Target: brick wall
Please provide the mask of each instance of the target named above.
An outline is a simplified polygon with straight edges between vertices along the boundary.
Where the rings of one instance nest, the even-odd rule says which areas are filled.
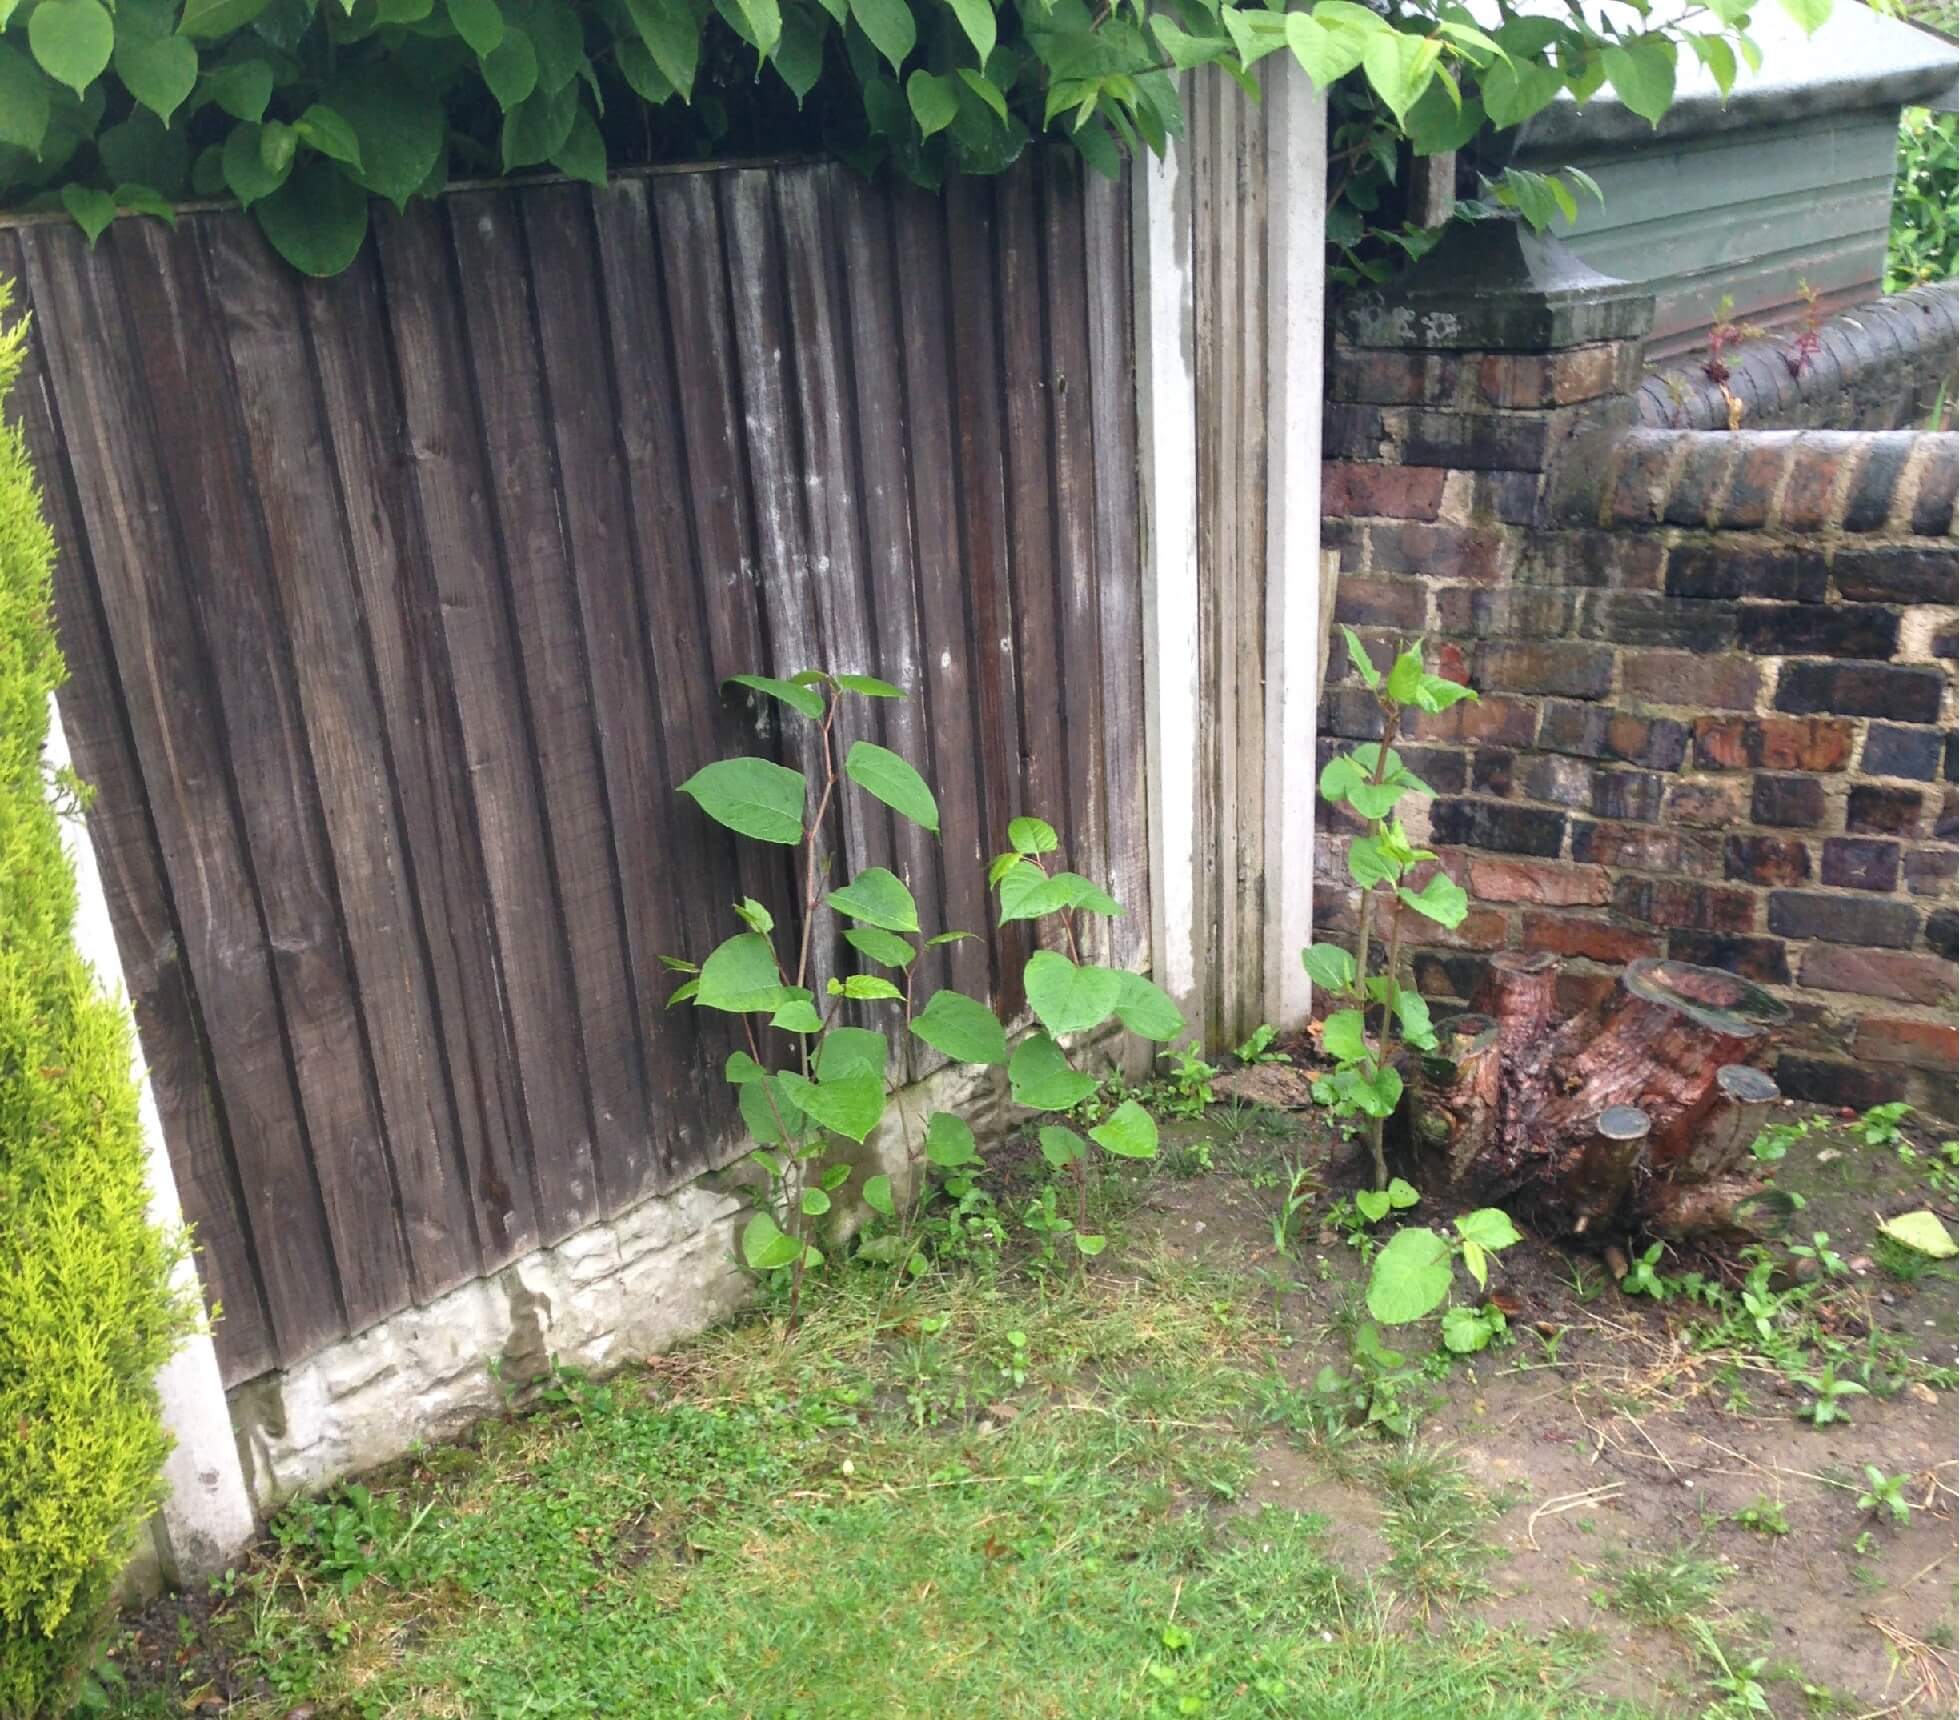
[[[1465,1001],[1493,949],[1548,949],[1568,958],[1562,985],[1575,1006],[1609,986],[1624,960],[1655,953],[1737,971],[1769,985],[1794,1008],[1776,1072],[1786,1094],[1860,1106],[1900,1095],[1950,1115],[1955,1108],[1955,877],[1956,438],[1952,434],[1663,431],[1634,426],[1641,346],[1630,327],[1623,294],[1607,316],[1573,293],[1546,315],[1538,276],[1484,293],[1538,306],[1536,317],[1453,313],[1449,270],[1419,278],[1400,301],[1365,300],[1338,313],[1326,411],[1325,541],[1342,556],[1336,613],[1384,660],[1401,636],[1427,635],[1439,670],[1478,687],[1482,702],[1404,719],[1401,754],[1439,792],[1417,821],[1473,901],[1463,926],[1415,950],[1415,979],[1435,999]],[[1379,733],[1380,715],[1337,649],[1322,707],[1322,754]],[[1316,919],[1331,934],[1353,927],[1344,811],[1325,808]],[[1522,327],[1540,350],[1502,350]]]

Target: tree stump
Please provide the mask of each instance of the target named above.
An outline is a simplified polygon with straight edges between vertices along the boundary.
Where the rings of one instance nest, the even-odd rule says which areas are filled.
[[[1471,1012],[1439,1026],[1437,1050],[1413,1058],[1405,1073],[1405,1102],[1393,1136],[1417,1181],[1478,1203],[1506,1203],[1577,1235],[1615,1225],[1677,1236],[1749,1228],[1742,1208],[1761,1191],[1748,1151],[1777,1094],[1774,1082],[1751,1063],[1764,1057],[1789,1009],[1769,993],[1727,972],[1653,958],[1632,962],[1607,1000],[1561,1021],[1556,1007],[1557,958],[1505,953],[1495,957]]]

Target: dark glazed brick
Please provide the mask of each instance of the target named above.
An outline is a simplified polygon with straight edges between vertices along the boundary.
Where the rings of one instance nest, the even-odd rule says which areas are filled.
[[[1823,822],[1825,806],[1824,786],[1814,778],[1805,776],[1757,776],[1752,795],[1752,816],[1755,823],[1781,827],[1814,828]]]
[[[1960,777],[1960,734],[1948,731],[1942,748],[1943,772],[1946,780],[1951,783]]]
[[[1670,718],[1650,718],[1633,712],[1612,710],[1596,704],[1547,699],[1542,708],[1538,745],[1546,750],[1599,759],[1612,758],[1670,772],[1680,767],[1686,753],[1688,733],[1686,725]]]
[[[1611,688],[1613,653],[1604,647],[1567,641],[1552,641],[1527,644],[1486,643],[1477,649],[1473,682],[1478,688],[1529,693],[1549,693],[1588,698],[1600,698]]]
[[[1748,711],[1756,707],[1761,693],[1761,671],[1756,661],[1736,655],[1702,656],[1680,652],[1627,652],[1622,663],[1624,689],[1630,694],[1658,703],[1712,710]]]
[[[1719,516],[1720,521],[1731,528],[1752,529],[1766,525],[1774,495],[1782,479],[1795,442],[1794,432],[1743,432],[1735,438],[1742,452]]]
[[[1910,454],[1914,438],[1910,432],[1895,432],[1868,437],[1866,459],[1852,483],[1841,521],[1847,532],[1871,532],[1883,526],[1890,514],[1894,488]]]
[[[1475,470],[1542,471],[1561,416],[1553,413],[1508,414],[1460,413],[1424,408],[1410,410],[1400,441],[1402,458],[1409,466]]]
[[[1868,731],[1861,761],[1862,771],[1869,775],[1905,778],[1920,781],[1932,781],[1937,775],[1945,737],[1936,729],[1914,729],[1874,723]]]
[[[1512,796],[1514,784],[1515,754],[1505,749],[1479,749],[1474,756],[1471,768],[1471,783],[1477,792],[1503,798]]]
[[[1443,587],[1437,590],[1437,622],[1441,633],[1482,638],[1555,638],[1569,632],[1575,601],[1572,593],[1556,589],[1509,586],[1491,590],[1468,585]]]
[[[1346,575],[1336,583],[1335,621],[1351,625],[1396,627],[1414,632],[1425,628],[1427,617],[1427,589],[1421,581],[1405,579],[1375,578]]]
[[[1680,544],[1671,551],[1667,565],[1665,589],[1672,596],[1694,599],[1774,598],[1810,603],[1823,602],[1828,594],[1830,568],[1821,552],[1782,548],[1738,549],[1716,544]]]
[[[1326,456],[1369,461],[1382,459],[1386,437],[1381,412],[1376,406],[1329,403],[1323,407],[1323,452]]]
[[[1616,882],[1612,903],[1615,912],[1638,922],[1677,929],[1744,934],[1755,929],[1757,896],[1751,890],[1698,884],[1682,880],[1623,877]]]
[[[1950,550],[1889,547],[1838,551],[1832,564],[1839,595],[1851,600],[1916,604],[1954,604],[1960,579],[1956,574],[1956,558]]]
[[[1595,796],[1591,768],[1582,761],[1563,756],[1539,754],[1526,757],[1518,763],[1513,776],[1518,790],[1526,798],[1548,801],[1571,808],[1589,808]]]
[[[1767,886],[1780,886],[1807,882],[1812,874],[1808,847],[1799,840],[1768,836],[1730,835],[1724,843],[1724,871],[1727,878]]]
[[[1928,947],[1950,962],[1960,958],[1960,917],[1953,908],[1943,908],[1928,914],[1925,927],[1925,940]]]
[[[1544,857],[1555,857],[1561,852],[1566,822],[1565,815],[1553,811],[1484,801],[1441,799],[1433,804],[1431,814],[1431,840],[1440,845],[1459,845]]]
[[[1911,517],[1911,530],[1917,536],[1940,536],[1951,532],[1957,491],[1960,487],[1960,461],[1956,461],[1956,437],[1948,435],[1931,439],[1931,454],[1922,461]]]
[[[1705,526],[1714,514],[1726,491],[1737,445],[1726,438],[1719,443],[1694,443],[1687,458],[1671,484],[1663,510],[1663,519],[1667,524],[1692,527]]]
[[[1537,585],[1638,590],[1659,590],[1666,550],[1658,539],[1601,530],[1583,529],[1549,533],[1534,533],[1526,544],[1518,576],[1520,582]]]
[[[1907,888],[1912,894],[1920,896],[1949,896],[1953,894],[1956,881],[1956,861],[1960,857],[1953,848],[1937,847],[1910,850],[1905,857],[1905,875]]]
[[[1773,1075],[1784,1098],[1799,1102],[1865,1109],[1900,1098],[1904,1087],[1904,1074],[1895,1068],[1798,1055],[1786,1051],[1779,1056]]]
[[[1469,1001],[1489,970],[1489,958],[1477,955],[1424,950],[1413,955],[1411,966],[1417,989],[1426,997],[1442,997]]]
[[[1421,746],[1403,746],[1396,749],[1405,767],[1440,793],[1460,793],[1466,784],[1466,758],[1461,752]]]
[[[1903,722],[1930,723],[1938,719],[1943,678],[1937,669],[1878,664],[1801,661],[1784,663],[1776,691],[1775,709],[1796,713],[1827,712],[1853,716],[1880,716]]]
[[[1877,949],[1909,949],[1919,929],[1918,909],[1906,903],[1813,892],[1775,891],[1769,898],[1769,931],[1788,938],[1816,939]]]
[[[1364,687],[1332,687],[1323,696],[1320,716],[1321,728],[1331,735],[1354,740],[1379,740],[1384,729],[1384,718],[1377,700]]]
[[[1734,638],[1741,649],[1764,655],[1799,655],[1849,657],[1882,662],[1891,656],[1897,644],[1900,620],[1894,611],[1876,606],[1841,604],[1832,606],[1792,605],[1747,605],[1736,610]]]
[[[1328,378],[1328,397],[1336,401],[1394,405],[1445,402],[1455,394],[1459,372],[1459,360],[1445,355],[1374,350],[1359,351],[1337,345],[1332,355]]]
[[[1847,831],[1911,837],[1918,834],[1922,809],[1922,798],[1920,790],[1872,785],[1858,785],[1847,794],[1845,827]]]
[[[1590,809],[1597,818],[1637,822],[1652,822],[1660,816],[1666,784],[1661,776],[1645,772],[1599,771],[1592,775]]]
[[[1666,433],[1638,431],[1619,440],[1616,450],[1616,462],[1606,506],[1606,520],[1619,525],[1652,525],[1660,520],[1669,491],[1671,470],[1682,456],[1692,458],[1695,446],[1693,440]]]
[[[1703,653],[1728,650],[1738,637],[1738,614],[1734,606],[1674,598],[1646,592],[1608,592],[1589,596],[1580,630],[1582,636],[1635,647],[1670,647]]]
[[[1900,849],[1896,843],[1866,838],[1827,838],[1822,847],[1821,880],[1825,885],[1884,892],[1891,892],[1897,887],[1900,871]]]
[[[1677,929],[1668,936],[1668,956],[1673,960],[1718,968],[1764,984],[1789,984],[1790,974],[1786,947],[1780,940],[1764,937],[1730,936]]]
[[[1474,474],[1471,504],[1472,518],[1486,516],[1506,523],[1529,524],[1535,516],[1541,480],[1540,473],[1487,471]]]

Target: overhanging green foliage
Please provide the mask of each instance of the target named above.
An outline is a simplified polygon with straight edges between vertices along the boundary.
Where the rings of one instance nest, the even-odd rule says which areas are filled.
[[[1582,99],[1608,86],[1635,112],[1655,120],[1672,102],[1680,57],[1699,57],[1724,90],[1756,53],[1747,33],[1751,0],[1718,0],[1665,24],[1634,0],[1595,24],[1581,11],[1477,19],[1457,0],[1395,0],[1380,12],[1350,0],[1273,7],[1172,0],[791,0],[0,0],[0,202],[64,207],[94,236],[121,212],[162,216],[184,195],[236,197],[295,267],[322,276],[344,269],[364,242],[371,193],[399,206],[439,191],[452,177],[548,168],[600,184],[612,164],[823,147],[868,170],[884,162],[929,187],[951,170],[999,172],[1042,132],[1069,139],[1095,167],[1113,174],[1125,152],[1160,150],[1183,123],[1174,73],[1214,65],[1242,82],[1267,54],[1289,51],[1317,82],[1364,89],[1372,122],[1336,142],[1343,193],[1355,214],[1393,163],[1402,134],[1422,153],[1455,148],[1485,127],[1513,128],[1567,89]],[[1524,186],[1534,220],[1571,194]],[[1812,28],[1831,0],[1777,0]],[[1521,201],[1508,177],[1493,187],[1497,201]]]
[[[116,1575],[152,1502],[166,1445],[152,1380],[191,1318],[169,1285],[176,1247],[149,1221],[131,1049],[120,1007],[101,995],[71,942],[75,890],[42,771],[49,696],[63,674],[48,614],[53,546],[18,429],[0,426],[0,1717],[60,1712],[59,1695],[87,1661]],[[0,338],[0,400],[22,367],[26,324],[18,322]]]

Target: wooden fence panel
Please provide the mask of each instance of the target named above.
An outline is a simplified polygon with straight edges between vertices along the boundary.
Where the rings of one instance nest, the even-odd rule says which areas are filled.
[[[1070,865],[1106,876],[1132,912],[1101,949],[1140,962],[1148,923],[1127,201],[1062,157],[1032,157],[1004,179],[958,183],[940,200],[817,164],[632,173],[599,190],[560,183],[462,190],[401,217],[376,207],[374,244],[337,280],[299,282],[236,211],[120,224],[92,251],[71,224],[29,217],[0,227],[0,261],[36,317],[36,360],[17,401],[58,534],[57,615],[74,677],[63,701],[180,1187],[200,1240],[228,1381],[276,1367],[725,1161],[742,1146],[721,1072],[734,1024],[666,1007],[661,954],[706,955],[740,892],[787,913],[801,891],[788,857],[737,845],[674,790],[697,767],[761,741],[811,765],[807,740],[722,678],[824,665],[908,684],[911,703],[854,708],[837,744],[862,736],[913,756],[941,795],[941,844],[856,796],[837,829],[839,871],[882,863],[907,876],[931,925],[988,931],[983,866],[1021,810],[1062,827]],[[919,974],[1018,1001],[1025,933],[932,952]],[[918,1075],[938,1060],[906,1044],[898,1068]],[[819,977],[847,958],[842,945],[812,952]]]

